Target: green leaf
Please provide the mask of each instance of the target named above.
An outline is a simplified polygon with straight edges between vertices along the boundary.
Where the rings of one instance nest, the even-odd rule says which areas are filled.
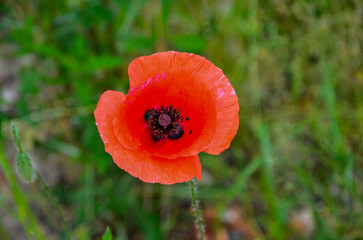
[[[16,168],[20,176],[26,183],[30,183],[34,181],[35,177],[35,174],[32,163],[30,159],[26,153],[22,152],[21,152],[17,155],[16,164]]]
[[[105,232],[102,238],[102,240],[112,240],[112,235],[109,227],[107,227]]]

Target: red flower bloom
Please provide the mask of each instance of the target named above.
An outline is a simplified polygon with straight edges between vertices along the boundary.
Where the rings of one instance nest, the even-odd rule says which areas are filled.
[[[122,169],[145,182],[168,184],[188,181],[194,177],[201,179],[201,165],[197,154],[202,151],[212,154],[218,154],[229,147],[231,141],[237,132],[239,121],[238,113],[239,109],[238,100],[233,88],[221,70],[201,56],[186,53],[174,52],[162,52],[149,56],[137,58],[129,65],[130,89],[128,95],[115,91],[107,91],[100,97],[95,113],[96,123],[107,152],[111,154],[115,163]]]

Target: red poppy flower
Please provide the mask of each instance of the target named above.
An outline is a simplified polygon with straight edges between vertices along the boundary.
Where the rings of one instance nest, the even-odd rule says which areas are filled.
[[[194,177],[201,179],[201,166],[198,155],[202,151],[211,154],[218,154],[229,147],[231,141],[237,132],[239,121],[238,113],[239,109],[238,100],[233,88],[221,70],[201,56],[173,51],[158,53],[148,56],[135,59],[129,66],[130,89],[128,95],[115,91],[107,91],[100,97],[95,113],[96,123],[107,152],[111,155],[115,163],[122,169],[145,182],[168,184],[188,181]]]

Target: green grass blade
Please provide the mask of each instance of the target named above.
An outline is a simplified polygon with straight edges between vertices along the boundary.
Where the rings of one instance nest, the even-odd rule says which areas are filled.
[[[8,238],[5,230],[3,226],[3,224],[0,218],[0,239],[7,240]]]
[[[107,227],[105,232],[102,238],[102,240],[112,240],[112,234],[109,227]]]
[[[269,224],[270,226],[270,234],[273,239],[281,239],[284,232],[279,212],[278,199],[275,189],[275,181],[273,172],[272,167],[272,158],[270,142],[269,135],[267,128],[263,123],[259,123],[257,127],[257,134],[259,139],[261,151],[261,155],[263,179],[263,190],[264,194],[271,216]]]

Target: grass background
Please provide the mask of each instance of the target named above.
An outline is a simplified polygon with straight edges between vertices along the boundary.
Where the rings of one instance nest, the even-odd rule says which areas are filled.
[[[2,142],[8,161],[3,153],[0,171],[0,239],[65,239],[65,234],[62,222],[38,180],[26,185],[13,173],[17,149],[10,136],[10,121],[17,120],[24,149],[28,152],[36,169],[42,176],[62,208],[71,232],[72,239],[100,239],[108,225],[115,239],[196,239],[188,187],[186,183],[169,186],[144,183],[117,168],[105,150],[94,123],[93,111],[100,95],[110,89],[128,92],[127,66],[134,58],[160,51],[177,50],[203,55],[223,70],[236,90],[241,110],[239,131],[230,148],[219,156],[200,154],[204,177],[198,184],[198,193],[209,239],[363,239],[363,104],[362,27],[363,5],[361,1],[290,1],[224,0],[220,1],[122,0],[5,0],[0,3],[0,118]]]

